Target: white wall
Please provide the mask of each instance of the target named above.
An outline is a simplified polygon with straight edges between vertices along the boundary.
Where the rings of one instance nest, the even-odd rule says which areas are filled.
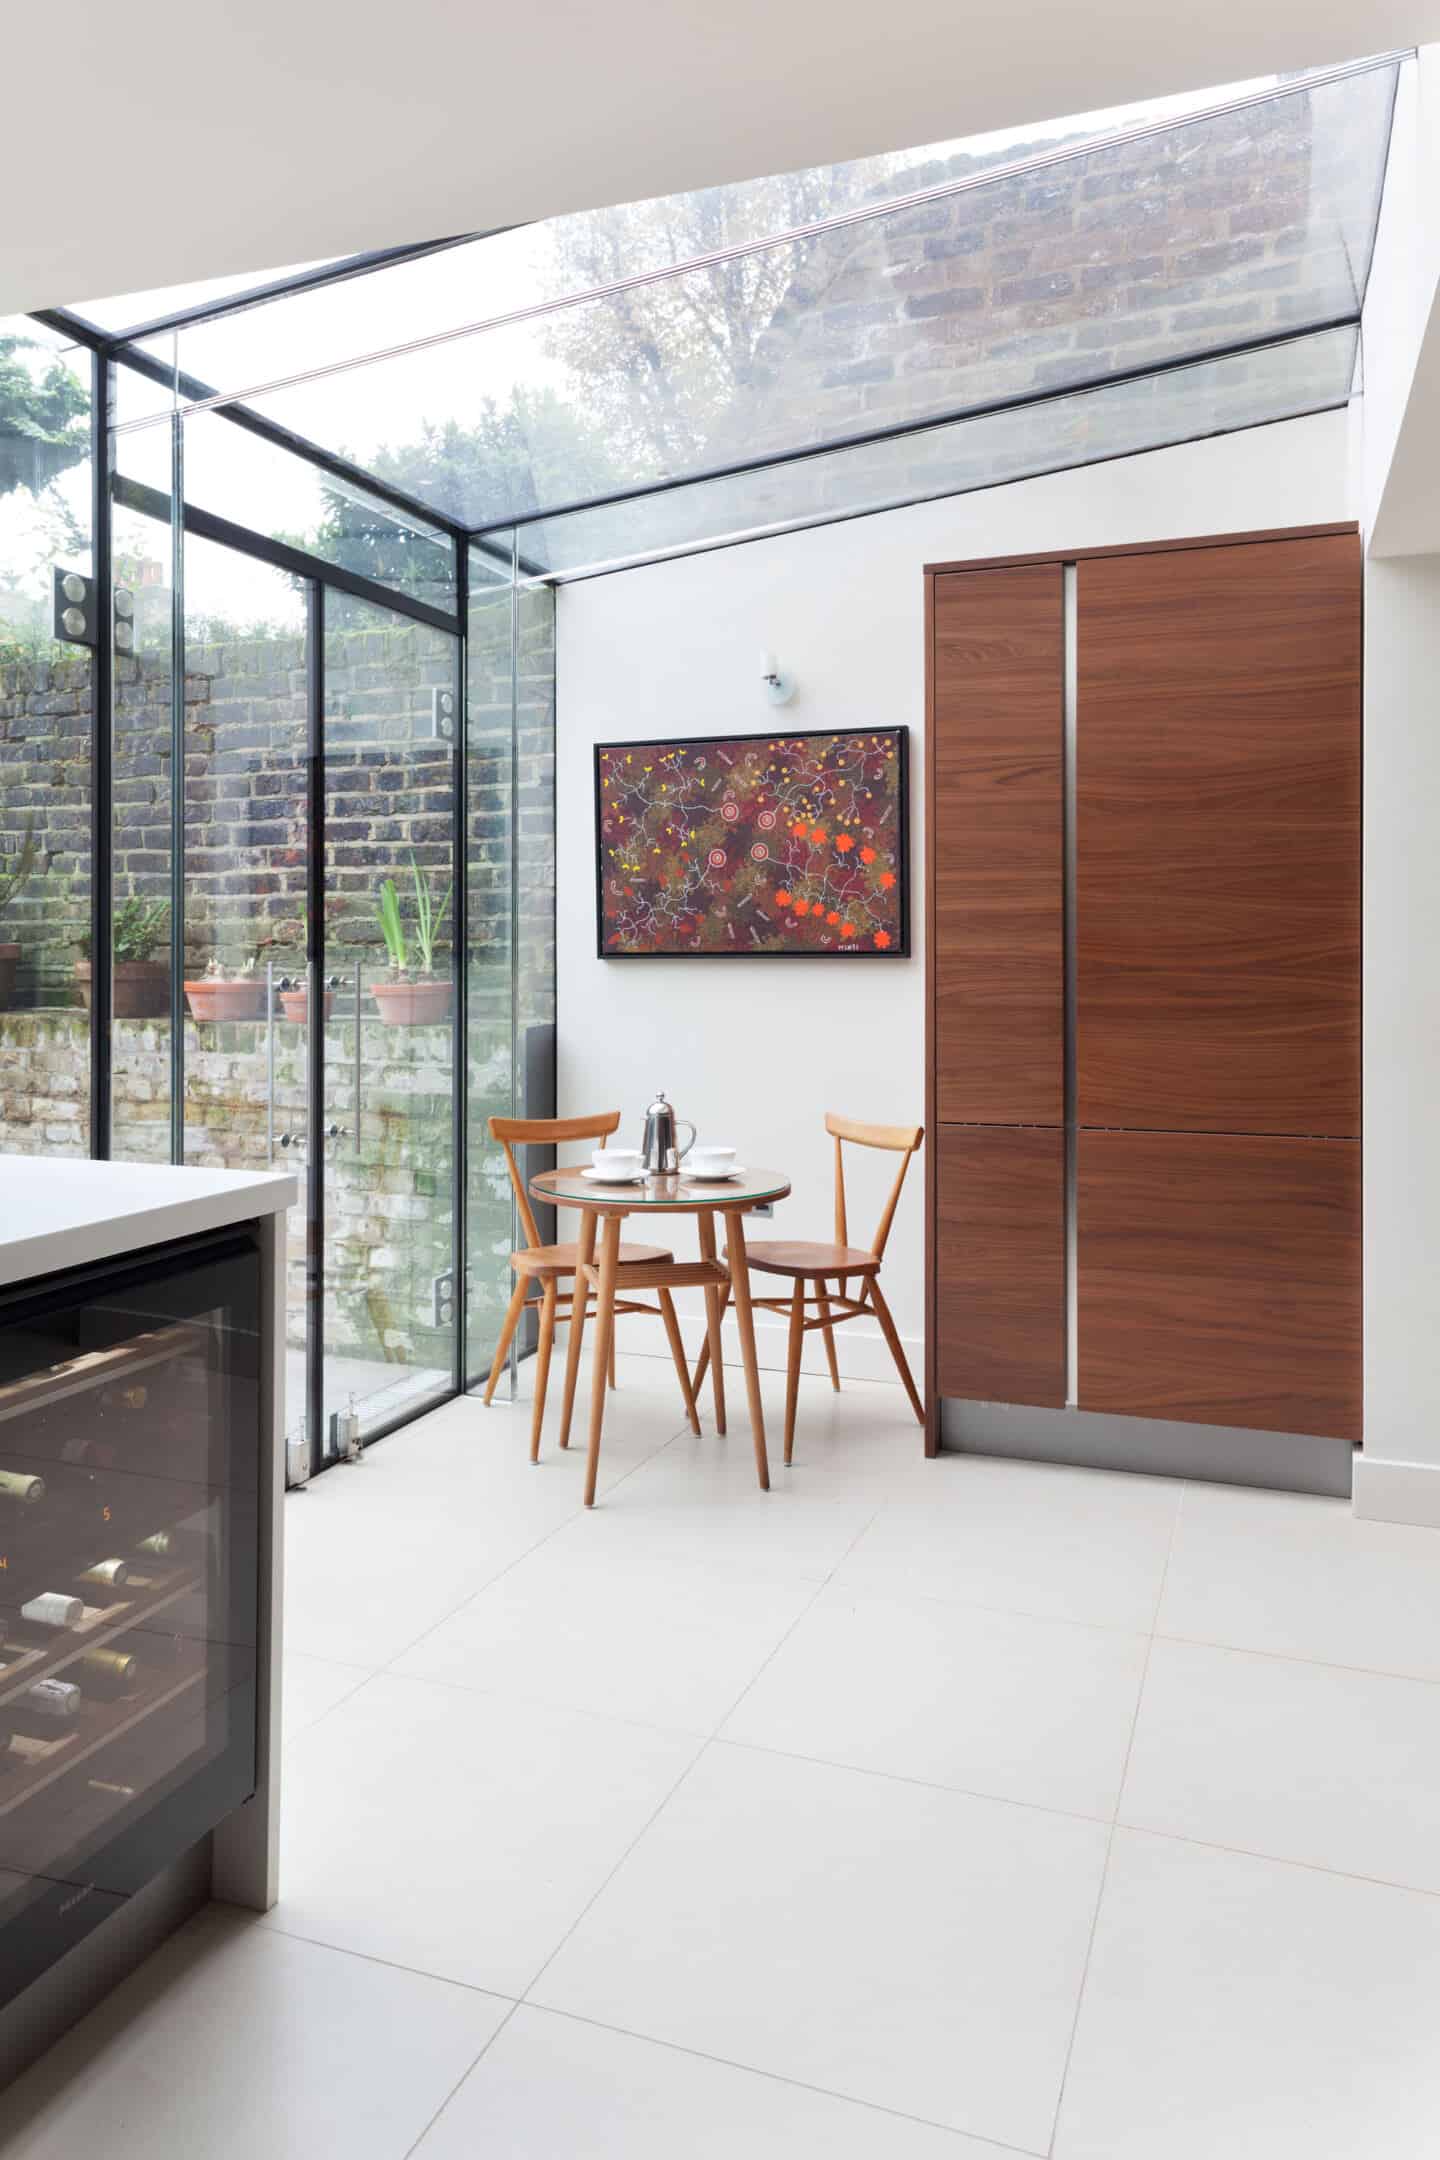
[[[558,598],[558,995],[561,1114],[620,1105],[630,1131],[657,1085],[712,1138],[733,1140],[747,1163],[786,1170],[795,1186],[770,1235],[830,1237],[830,1157],[821,1122],[826,1108],[893,1123],[924,1117],[921,763],[923,759],[923,563],[1338,520],[1354,515],[1345,416],[1335,413],[571,585]],[[595,953],[592,744],[605,739],[757,732],[772,718],[757,677],[760,650],[771,648],[800,687],[783,723],[800,730],[907,724],[911,731],[913,955],[907,962],[598,960]],[[886,1290],[918,1371],[923,1323],[923,1185],[915,1173],[893,1232]],[[839,1334],[847,1370],[880,1378],[890,1370],[879,1336],[854,1322]],[[877,1173],[851,1219],[859,1231],[881,1198]],[[767,1361],[783,1364],[783,1327],[777,1319]],[[677,1249],[689,1253],[690,1227],[676,1225]]]
[[[1440,1526],[1440,959],[1440,711],[1440,555],[1367,563],[1364,935],[1365,1265],[1365,1450],[1356,1472],[1355,1507],[1360,1514]]]
[[[1362,345],[1364,367],[1362,518],[1369,551],[1375,555],[1406,554],[1440,548],[1440,491],[1433,482],[1440,453],[1440,46],[1425,47],[1400,71],[1376,243],[1363,314]]]

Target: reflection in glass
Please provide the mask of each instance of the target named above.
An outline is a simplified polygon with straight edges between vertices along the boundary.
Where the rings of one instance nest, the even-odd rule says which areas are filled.
[[[333,1003],[325,1025],[325,1099],[311,1108],[308,1149],[322,1148],[325,1187],[324,1358],[327,1450],[335,1452],[334,1418],[354,1399],[364,1433],[376,1430],[453,1386],[456,1295],[453,1267],[455,1184],[455,747],[445,720],[459,692],[457,642],[450,636],[331,591],[325,597],[324,681],[325,911],[323,976]]]
[[[455,285],[457,250],[320,295],[182,335],[182,361],[204,380],[251,391],[254,408],[316,442],[346,452],[465,525],[486,527],[611,492],[942,416],[1355,316],[1371,248],[1395,73],[1389,65],[1327,82],[1284,86],[1254,105],[1177,122],[1140,139],[1097,143],[1062,161],[904,208],[887,181],[872,215],[804,239],[770,246],[508,325],[500,320],[530,298],[534,280],[496,283],[476,316],[498,326],[263,394],[256,387],[309,364],[336,367],[415,337],[422,323],[391,300],[407,277],[449,282],[451,331],[468,319]],[[568,266],[550,290],[574,294],[646,268],[648,231],[638,211],[542,226],[523,245],[559,250]],[[675,257],[694,259],[763,237],[727,190],[648,206]],[[314,361],[285,339],[284,324],[301,305],[350,309],[347,334],[316,340]],[[202,339],[270,339],[234,370],[185,356]],[[926,184],[975,172],[964,152],[939,162],[923,154],[915,178]]]
[[[1348,328],[1271,346],[1255,353],[1191,366],[848,450],[836,451],[519,528],[521,552],[547,572],[564,577],[978,489],[1343,405],[1349,397],[1357,333]]]
[[[94,641],[98,599],[92,584],[91,360],[27,317],[0,319],[0,1149],[26,1153],[89,1153],[90,1027],[76,966],[86,960],[90,904]],[[76,612],[57,625],[56,578],[70,574],[81,582],[59,604]]]

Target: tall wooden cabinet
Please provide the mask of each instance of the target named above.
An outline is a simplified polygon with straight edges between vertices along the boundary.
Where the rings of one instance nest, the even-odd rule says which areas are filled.
[[[930,1446],[941,1396],[1357,1439],[1360,1435],[1360,555],[1349,527],[994,564],[938,566],[927,571],[930,1215]]]

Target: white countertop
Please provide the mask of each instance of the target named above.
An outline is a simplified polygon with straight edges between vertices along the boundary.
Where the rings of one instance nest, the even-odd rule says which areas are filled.
[[[232,1171],[0,1154],[0,1285],[16,1284],[59,1270],[146,1249],[151,1246],[286,1209],[297,1199],[296,1178],[285,1173]]]

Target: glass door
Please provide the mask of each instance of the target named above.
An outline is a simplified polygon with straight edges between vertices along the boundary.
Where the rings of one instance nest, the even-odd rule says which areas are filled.
[[[319,1131],[323,1174],[311,1204],[321,1221],[319,1343],[323,1420],[319,1461],[379,1434],[456,1385],[458,1296],[454,1270],[457,1139],[456,829],[461,649],[457,637],[328,587],[322,593],[320,779],[324,827],[314,875],[320,888],[318,959],[324,988],[323,1042],[313,1053],[311,1148]]]
[[[180,913],[185,963],[181,987],[184,1161],[213,1168],[294,1170],[300,1181],[299,1199],[288,1215],[286,1407],[287,1439],[306,1436],[308,1199],[305,1172],[310,1133],[306,958],[307,863],[311,834],[307,756],[310,728],[308,587],[304,581],[227,547],[188,533],[184,550],[185,707],[184,865],[171,899]]]

